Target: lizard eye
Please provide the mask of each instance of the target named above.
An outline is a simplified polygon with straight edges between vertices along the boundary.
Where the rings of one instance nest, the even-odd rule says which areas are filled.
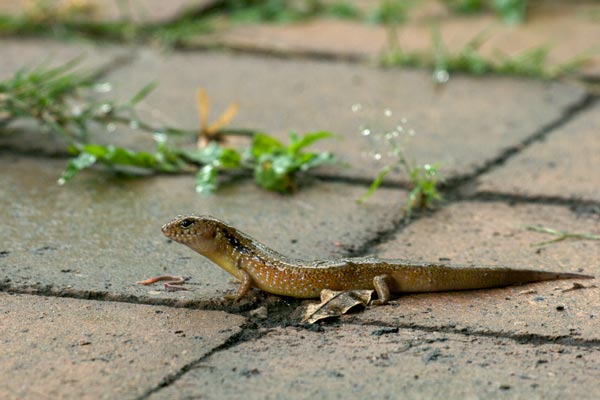
[[[182,228],[186,229],[190,227],[194,224],[194,220],[190,219],[185,219],[179,223],[179,226]]]

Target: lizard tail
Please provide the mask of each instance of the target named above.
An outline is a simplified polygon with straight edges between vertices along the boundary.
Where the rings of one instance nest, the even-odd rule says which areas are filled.
[[[542,271],[525,271],[529,273],[524,275],[529,275],[531,280],[528,282],[543,281],[551,280],[574,279],[595,279],[595,276],[591,275],[582,274],[576,273],[565,273]],[[524,281],[523,284],[528,281]]]
[[[436,287],[436,291],[454,290],[477,289],[506,286],[546,281],[566,279],[594,279],[595,276],[576,273],[569,273],[544,271],[525,269],[515,269],[503,267],[492,267],[488,268],[482,267],[470,269],[460,270],[456,275],[454,279],[447,279],[438,287]]]

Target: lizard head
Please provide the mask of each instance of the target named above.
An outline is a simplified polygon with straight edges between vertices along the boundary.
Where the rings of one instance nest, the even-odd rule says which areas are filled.
[[[163,226],[162,231],[167,237],[177,242],[187,246],[206,257],[233,275],[239,277],[240,270],[237,266],[237,260],[231,256],[233,253],[240,252],[243,247],[238,238],[240,234],[234,228],[229,226],[224,222],[209,216],[179,216]]]
[[[162,226],[162,231],[165,236],[179,243],[182,243],[203,254],[214,251],[215,239],[219,226],[224,224],[217,219],[207,216],[178,216],[173,220]]]

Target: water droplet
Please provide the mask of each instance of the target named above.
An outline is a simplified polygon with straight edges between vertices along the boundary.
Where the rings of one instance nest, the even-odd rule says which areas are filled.
[[[353,104],[351,108],[353,112],[357,112],[361,110],[362,109],[362,105],[359,103]]]
[[[381,160],[382,156],[380,153],[374,153],[373,156],[374,159],[377,160]]]
[[[101,105],[99,109],[101,113],[107,114],[112,111],[112,105],[108,103],[105,103]]]
[[[411,136],[415,136],[416,134],[415,130],[414,129],[410,129],[408,132],[408,135]]]
[[[391,117],[393,113],[392,112],[390,109],[385,109],[384,111],[384,115],[387,117]]]
[[[111,83],[107,82],[102,82],[104,83],[99,83],[93,86],[93,90],[99,93],[106,93],[111,91],[112,90],[112,86]]]
[[[433,78],[432,76],[434,82],[440,84],[447,83],[449,79],[449,75],[448,71],[444,69],[434,71]]]
[[[386,140],[390,140],[394,138],[395,137],[394,135],[395,131],[391,132],[389,132],[385,134],[385,138]]]
[[[422,167],[426,170],[430,170],[431,169],[431,165],[430,164],[426,164]]]
[[[116,125],[115,123],[108,123],[106,126],[106,128],[108,132],[112,132],[116,131],[117,126]]]
[[[367,136],[371,135],[371,130],[368,128],[366,128],[362,130],[361,133],[363,136]]]
[[[406,124],[408,121],[406,117],[402,117],[404,118],[401,118],[400,122],[403,124]]]
[[[167,136],[166,134],[157,132],[158,133],[154,133],[153,137],[156,143],[165,143],[167,140]]]
[[[404,127],[402,125],[398,125],[396,128],[396,131],[400,133],[404,131]]]

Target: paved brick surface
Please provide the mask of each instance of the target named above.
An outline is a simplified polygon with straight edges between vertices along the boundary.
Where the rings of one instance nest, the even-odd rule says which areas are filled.
[[[600,175],[597,171],[600,167],[600,142],[598,138],[598,127],[600,123],[600,104],[597,104],[584,112],[576,118],[550,135],[542,142],[536,143],[521,152],[502,166],[480,177],[478,191],[485,192],[508,193],[535,197],[540,196],[581,199],[595,201],[600,201]]]
[[[67,45],[63,43],[51,40],[18,40],[14,39],[0,38],[0,51],[2,62],[0,65],[0,81],[9,78],[16,72],[23,69],[32,69],[42,66],[57,66],[80,57],[81,59],[81,67],[92,69],[103,65],[109,62],[114,58],[121,56],[129,55],[130,51],[121,47],[109,46],[102,46],[94,47],[81,44]]]
[[[398,40],[403,51],[410,52],[430,53],[433,46],[431,27],[436,25],[448,54],[456,54],[480,34],[485,33],[487,38],[480,48],[480,53],[487,59],[498,60],[498,52],[513,57],[531,49],[544,46],[549,48],[547,66],[553,68],[570,62],[585,55],[589,59],[577,72],[589,76],[600,76],[600,55],[596,38],[600,35],[600,26],[593,16],[598,10],[597,6],[589,3],[567,5],[556,2],[532,7],[526,22],[518,25],[503,24],[496,16],[488,14],[465,16],[448,13],[444,8],[430,4],[412,11],[412,15],[398,30]],[[331,57],[376,60],[389,45],[385,26],[368,24],[358,21],[319,19],[303,23],[279,25],[244,25],[191,39],[190,44],[214,45],[215,41],[229,47],[252,51],[298,54],[311,54]]]
[[[278,398],[302,399],[307,398],[339,399],[344,398],[486,398],[553,399],[572,398],[593,399],[600,390],[600,358],[596,350],[590,348],[549,344],[518,344],[509,339],[439,333],[418,332],[401,329],[397,332],[383,333],[390,328],[379,326],[359,326],[346,325],[339,327],[328,327],[322,332],[313,332],[292,328],[272,330],[259,340],[250,341],[211,356],[173,385],[152,395],[150,399],[193,398],[219,399],[243,394],[247,399]]]
[[[153,178],[119,179],[100,173],[83,174],[62,188],[55,183],[64,165],[62,160],[34,159],[2,155],[0,185],[11,190],[0,191],[0,219],[3,223],[0,239],[0,279],[7,287],[82,293],[89,291],[117,297],[161,298],[184,301],[210,302],[236,287],[228,283],[231,276],[183,245],[167,243],[159,228],[178,214],[212,215],[225,220],[284,254],[298,258],[327,258],[344,254],[344,247],[372,239],[379,231],[390,229],[398,216],[406,195],[400,190],[380,190],[366,206],[355,203],[366,188],[339,183],[315,183],[293,196],[282,196],[258,188],[251,182],[223,188],[218,195],[207,197],[198,195],[194,190],[194,179],[190,176],[166,176]],[[190,278],[193,291],[172,293],[156,292],[160,287],[143,287],[132,284],[140,279],[173,272]]]
[[[114,1],[90,0],[79,1],[65,0],[45,0],[41,3],[52,13],[56,13],[63,18],[79,21],[113,22],[127,20],[139,23],[163,23],[177,19],[187,11],[198,9],[209,3],[209,0],[176,0],[172,1],[152,0],[136,0]],[[19,17],[25,14],[37,16],[39,11],[35,3],[27,0],[0,0],[0,14],[9,15]]]
[[[186,365],[199,359],[240,331],[240,326],[246,320],[242,317],[215,311],[204,311],[174,308],[22,295],[0,294],[0,397],[7,399],[77,398],[88,399],[135,398],[156,386],[168,376],[177,372]]]
[[[444,261],[459,264],[504,265],[527,268],[586,273],[600,277],[600,247],[594,241],[565,241],[539,248],[531,245],[554,237],[522,229],[527,225],[541,225],[561,230],[582,232],[597,231],[598,216],[572,213],[567,207],[535,205],[509,205],[498,203],[461,202],[450,205],[431,217],[416,221],[391,240],[381,245],[377,254],[385,258],[404,258],[414,260]],[[357,320],[385,323],[434,327],[450,326],[469,331],[490,331],[521,335],[534,334],[555,337],[565,336],[577,339],[600,340],[597,320],[600,313],[600,289],[594,288],[562,292],[561,290],[572,287],[573,281],[552,281],[543,283],[489,290],[431,294],[405,295],[398,298],[391,307],[373,307],[368,312],[356,316]],[[578,280],[586,286],[596,284],[597,280]]]
[[[117,88],[131,94],[131,87],[141,87],[146,83],[160,77],[160,86],[146,101],[147,110],[156,109],[182,126],[197,127],[195,89],[203,86],[213,98],[213,119],[230,101],[240,101],[240,111],[232,125],[240,127],[252,127],[286,138],[289,131],[305,132],[319,130],[329,130],[342,136],[344,140],[320,144],[316,147],[332,149],[350,164],[348,168],[336,168],[331,174],[354,177],[373,178],[382,167],[391,161],[380,144],[371,145],[374,136],[381,138],[400,124],[404,126],[403,143],[407,143],[409,157],[420,163],[441,163],[447,175],[467,174],[499,155],[506,148],[515,145],[549,122],[560,118],[565,109],[582,99],[582,88],[561,84],[493,78],[480,79],[458,78],[441,90],[432,84],[428,73],[415,71],[382,70],[360,65],[310,61],[294,61],[212,53],[160,54],[153,51],[142,51],[139,58],[128,68],[119,69],[112,77]],[[381,152],[382,158],[378,163],[366,154],[374,147]],[[370,141],[360,135],[363,125],[371,130]],[[417,135],[408,141],[407,132],[413,128]],[[362,104],[361,111],[352,112],[351,106]],[[384,115],[387,108],[392,116]]]
[[[388,156],[384,135],[401,125],[403,130],[398,140],[406,146],[408,157],[419,163],[440,163],[446,177],[468,174],[501,154],[506,148],[514,146],[547,124],[560,118],[567,108],[581,100],[584,93],[579,87],[556,83],[514,80],[503,78],[474,79],[465,77],[458,78],[441,90],[432,84],[428,73],[415,71],[383,70],[358,65],[311,61],[292,61],[213,53],[161,53],[148,49],[140,50],[134,62],[117,69],[106,78],[115,86],[111,97],[125,100],[150,82],[159,80],[160,86],[141,104],[140,113],[149,121],[192,129],[198,126],[196,89],[203,86],[212,98],[212,120],[232,101],[240,101],[240,111],[232,126],[265,131],[285,139],[290,131],[303,132],[330,130],[344,139],[321,144],[315,147],[334,150],[348,165],[344,168],[338,167],[329,169],[329,174],[371,179],[386,165],[396,160]],[[107,135],[99,135],[100,139],[136,148],[148,148],[153,146],[149,135],[141,132],[125,133],[120,130]],[[32,62],[32,55],[42,58],[47,54],[45,48],[34,42],[19,42],[24,49],[25,62]],[[93,52],[93,48],[77,44],[63,51],[67,54]],[[21,147],[35,141],[27,135],[28,140],[2,139],[13,147]],[[405,176],[390,174],[390,180],[404,180]],[[8,55],[14,57],[17,49],[13,42]],[[372,133],[367,138],[361,134],[366,127]],[[36,149],[45,146],[45,142],[37,139]],[[354,113],[351,106],[361,104],[361,109]],[[382,155],[380,160],[374,160],[374,152]],[[408,134],[411,130],[417,134],[414,138]],[[17,70],[15,66],[4,71]]]

